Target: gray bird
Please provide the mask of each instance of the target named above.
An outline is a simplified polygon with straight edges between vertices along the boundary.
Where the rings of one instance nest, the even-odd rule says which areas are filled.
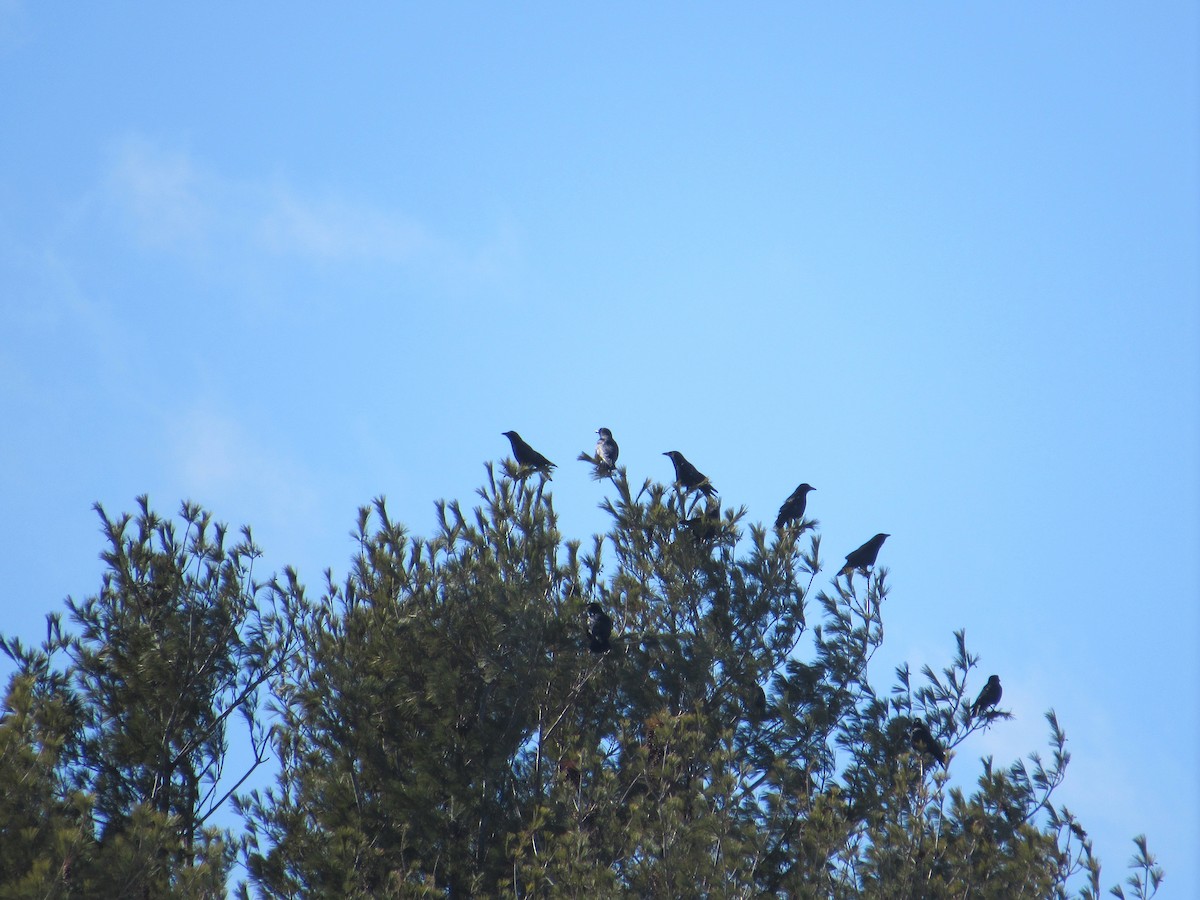
[[[1002,688],[999,676],[992,674],[971,708],[971,716],[977,716],[998,704],[1002,697]]]
[[[597,432],[599,438],[596,444],[596,459],[602,464],[598,467],[607,469],[606,474],[615,470],[619,452],[619,446],[613,438],[611,430],[605,427],[600,427]]]
[[[856,569],[864,572],[875,564],[880,549],[884,542],[890,535],[885,533],[879,533],[846,556],[846,562],[838,575],[849,575]]]
[[[548,474],[550,469],[554,468],[555,464],[539,453],[523,440],[516,431],[507,431],[503,433],[510,441],[514,457],[519,466],[533,469]]]
[[[807,494],[816,489],[806,483],[801,483],[785,501],[781,507],[774,526],[779,528],[789,523],[802,520],[806,505]]]
[[[679,451],[666,451],[663,455],[669,456],[674,465],[676,476],[675,480],[686,488],[699,490],[707,497],[711,497],[718,492],[706,476],[700,473]]]

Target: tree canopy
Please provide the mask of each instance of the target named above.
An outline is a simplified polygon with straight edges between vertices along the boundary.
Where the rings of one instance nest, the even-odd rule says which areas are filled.
[[[0,897],[223,897],[236,860],[245,872],[238,893],[265,897],[695,897],[930,898],[1099,897],[1101,869],[1083,825],[1053,798],[1071,759],[1056,716],[1046,713],[1050,751],[1010,762],[970,757],[972,736],[1011,718],[1004,705],[971,711],[985,679],[962,631],[949,633],[946,660],[877,676],[870,664],[882,641],[890,572],[880,563],[817,583],[827,565],[816,520],[801,518],[769,529],[683,485],[630,484],[624,468],[602,473],[609,530],[585,542],[562,537],[546,475],[506,464],[489,467],[475,506],[441,502],[433,535],[413,537],[380,498],[359,512],[349,574],[310,597],[293,570],[256,582],[252,566],[261,553],[245,528],[238,543],[199,506],[183,503],[178,523],[161,518],[139,497],[137,514],[111,519],[100,508],[106,570],[97,595],[68,603],[69,628],[53,613],[39,648],[6,637],[0,645],[15,662],[0,725],[0,842]],[[1152,897],[1163,876],[1141,835],[1122,896]],[[271,788],[244,790],[245,778],[273,755],[278,763]],[[238,812],[242,828],[214,828],[212,815],[222,807]],[[605,641],[595,640],[597,610],[612,625]],[[250,751],[229,752],[235,726]]]

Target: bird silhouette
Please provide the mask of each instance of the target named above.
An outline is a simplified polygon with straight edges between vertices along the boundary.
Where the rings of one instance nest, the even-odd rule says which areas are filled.
[[[556,465],[526,443],[516,431],[506,431],[501,434],[509,438],[514,457],[519,466],[536,470],[548,475],[550,470]]]
[[[759,722],[765,717],[768,709],[766,693],[760,684],[755,683],[748,691],[744,701],[745,710],[749,719],[754,722]]]
[[[696,541],[703,543],[713,540],[721,535],[723,531],[719,501],[707,500],[704,512],[683,520],[681,524],[688,530]]]
[[[885,533],[879,533],[846,556],[846,562],[838,575],[849,575],[856,569],[864,572],[875,564],[880,549],[884,542],[890,535]]]
[[[802,520],[806,506],[807,494],[816,489],[806,483],[801,483],[784,502],[780,509],[774,527],[779,528],[792,522]]]
[[[673,461],[676,476],[675,480],[686,488],[699,490],[707,497],[711,497],[718,492],[706,476],[700,472],[678,451],[673,450],[663,453]]]
[[[925,722],[918,720],[913,720],[909,728],[911,746],[918,752],[932,757],[944,767],[947,767],[945,752],[940,744],[933,736]]]
[[[999,676],[992,674],[971,707],[971,716],[977,716],[999,703],[1003,692]]]
[[[591,652],[599,654],[609,651],[611,647],[610,640],[612,629],[612,621],[599,603],[593,601],[587,605],[589,648]]]

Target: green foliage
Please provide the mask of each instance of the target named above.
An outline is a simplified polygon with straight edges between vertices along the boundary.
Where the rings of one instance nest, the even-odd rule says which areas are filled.
[[[634,492],[622,468],[599,482],[611,528],[584,545],[562,537],[546,480],[506,465],[489,473],[474,510],[444,502],[433,537],[413,538],[380,500],[359,512],[351,573],[310,600],[293,571],[261,584],[251,577],[258,550],[246,529],[235,547],[196,505],[183,504],[181,535],[140,500],[138,515],[112,520],[101,511],[107,569],[98,595],[69,605],[72,635],[52,615],[40,649],[0,638],[0,646],[17,664],[0,725],[0,865],[0,897],[221,897],[236,855],[250,875],[238,894],[294,898],[502,897],[1097,898],[1101,871],[1082,825],[1053,799],[1070,762],[1064,733],[1049,712],[1049,752],[1001,765],[969,758],[971,738],[1011,717],[1003,709],[972,717],[967,690],[978,666],[962,631],[942,668],[900,666],[882,690],[871,679],[890,587],[885,567],[813,587],[823,565],[817,522],[767,530],[684,491],[646,482]],[[1163,875],[1140,836],[1128,896],[1153,897]],[[592,652],[587,635],[587,604],[598,603],[614,621],[610,651]],[[245,723],[252,755],[241,771],[227,772],[227,730],[237,720]],[[273,788],[234,793],[273,748],[281,765]],[[213,828],[208,821],[230,799],[246,824],[241,835]]]
[[[78,858],[89,837],[87,829],[88,798],[80,792],[63,789],[60,772],[78,714],[60,679],[42,678],[31,672],[20,672],[11,680],[4,704],[5,714],[0,721],[0,819],[0,898],[63,896],[72,860]]]
[[[228,800],[239,781],[225,775],[228,720],[236,713],[247,726],[253,757],[241,779],[266,759],[266,734],[258,720],[260,688],[288,657],[289,593],[275,584],[255,585],[251,572],[259,552],[246,529],[237,545],[226,547],[227,530],[196,505],[185,503],[181,509],[182,529],[154,514],[143,496],[137,515],[111,519],[97,505],[107,546],[100,557],[107,566],[98,595],[66,603],[77,634],[64,634],[58,616],[49,616],[46,640],[40,648],[27,648],[16,640],[0,640],[0,647],[18,664],[5,701],[8,713],[0,730],[0,763],[22,789],[12,812],[5,808],[4,848],[5,883],[3,896],[43,896],[222,897],[236,842],[205,823]]]
[[[1125,881],[1131,892],[1129,896],[1138,900],[1147,900],[1156,895],[1164,877],[1164,872],[1158,864],[1154,855],[1150,853],[1145,835],[1139,835],[1133,839],[1138,852],[1130,859],[1129,866],[1133,873]],[[1111,890],[1111,894],[1123,900],[1127,895],[1121,886],[1114,886]]]
[[[428,541],[412,537],[390,517],[382,499],[359,513],[354,571],[301,611],[302,662],[273,681],[282,769],[276,788],[244,797],[248,868],[262,894],[283,897],[532,896],[1063,897],[1082,879],[1085,897],[1097,868],[1087,838],[1069,812],[1051,803],[1070,756],[1052,713],[1050,765],[1034,755],[999,771],[986,759],[973,793],[947,787],[948,773],[912,747],[909,729],[919,719],[953,757],[976,731],[1003,721],[1005,712],[972,719],[966,681],[978,664],[958,632],[954,658],[939,674],[925,666],[919,687],[904,666],[886,695],[873,688],[868,665],[882,641],[887,571],[843,579],[809,597],[822,560],[814,522],[781,531],[742,527],[743,510],[700,509],[701,499],[647,482],[634,495],[622,469],[612,476],[611,530],[586,547],[561,539],[546,481],[490,468],[479,506],[468,514],[456,503],[439,505],[440,527]],[[615,622],[611,652],[589,653],[584,609],[599,602]]]

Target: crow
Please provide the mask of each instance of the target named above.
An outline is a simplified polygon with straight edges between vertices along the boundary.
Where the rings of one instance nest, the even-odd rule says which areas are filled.
[[[598,468],[605,469],[610,473],[615,470],[620,447],[613,438],[611,430],[605,427],[600,427],[597,432],[599,438],[596,444],[596,458],[599,463]]]
[[[525,442],[516,431],[507,431],[502,434],[509,438],[511,444],[514,457],[519,466],[526,467],[548,474],[555,465]]]
[[[683,520],[681,524],[689,531],[694,539],[702,543],[708,542],[720,536],[723,530],[722,525],[720,505],[719,501],[708,500],[704,512]]]
[[[764,689],[756,682],[749,690],[743,701],[748,718],[755,723],[761,721],[767,715],[767,698]]]
[[[587,605],[589,648],[591,652],[599,654],[607,652],[611,649],[610,639],[612,631],[612,620],[604,611],[601,605],[596,602],[592,602]]]
[[[890,535],[883,533],[879,533],[846,556],[846,562],[838,575],[850,575],[856,568],[865,574],[867,568],[874,565],[881,546]]]
[[[999,703],[1003,693],[999,675],[991,675],[972,706],[970,711],[972,716],[977,716]]]
[[[801,483],[782,505],[775,523],[775,527],[779,528],[789,523],[802,520],[806,505],[807,493],[816,489],[806,483]]]
[[[689,489],[698,489],[707,497],[711,497],[718,492],[705,475],[701,474],[680,452],[672,450],[662,454],[671,458],[675,468],[676,482]]]
[[[933,736],[925,722],[918,720],[913,720],[909,728],[911,745],[917,752],[931,756],[944,767],[947,767],[945,753],[942,747]]]

